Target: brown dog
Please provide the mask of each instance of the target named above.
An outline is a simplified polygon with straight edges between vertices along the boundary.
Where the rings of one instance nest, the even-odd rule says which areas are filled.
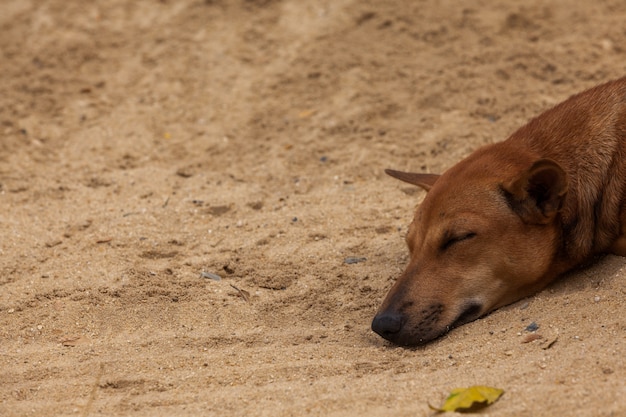
[[[473,320],[495,309],[537,292],[559,275],[601,253],[610,253],[626,256],[626,77],[577,94],[537,117],[511,135],[506,141],[482,147],[441,175],[410,173],[386,170],[389,175],[427,190],[428,194],[417,210],[406,237],[410,255],[409,265],[389,292],[372,323],[372,329],[384,338],[401,345],[415,345],[427,342],[455,327]]]

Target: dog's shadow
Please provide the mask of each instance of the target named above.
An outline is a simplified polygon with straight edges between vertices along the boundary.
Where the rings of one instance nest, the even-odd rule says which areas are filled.
[[[586,265],[575,269],[558,278],[539,294],[548,298],[556,297],[560,297],[584,291],[590,289],[601,289],[607,286],[616,279],[620,279],[626,267],[626,257],[611,255],[603,255],[597,257]],[[529,297],[531,299],[537,295]]]
[[[616,287],[615,281],[623,280],[626,273],[626,257],[611,255],[600,255],[584,266],[579,267],[559,277],[542,291],[497,310],[481,318],[478,322],[493,315],[497,315],[499,311],[509,312],[523,309],[530,303],[552,300],[566,299],[577,294],[589,294],[589,290],[594,290],[593,294],[612,291]],[[367,334],[368,342],[381,347],[405,349],[410,351],[427,352],[432,346],[443,345],[452,341],[448,336],[453,333],[449,333],[434,341],[421,346],[402,347],[394,345],[371,334]],[[459,328],[450,330],[454,332],[459,332]]]

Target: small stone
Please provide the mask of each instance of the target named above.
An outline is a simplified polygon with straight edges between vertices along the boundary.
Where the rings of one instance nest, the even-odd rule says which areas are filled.
[[[525,329],[525,331],[530,332],[534,332],[539,329],[539,324],[538,326],[536,322],[531,322]]]
[[[600,301],[601,299],[601,297],[599,296],[595,296],[594,298],[594,302],[596,302],[596,303]]]
[[[614,46],[613,42],[609,39],[606,38],[601,40],[600,44],[603,50],[604,49],[606,51],[610,51],[612,50]]]

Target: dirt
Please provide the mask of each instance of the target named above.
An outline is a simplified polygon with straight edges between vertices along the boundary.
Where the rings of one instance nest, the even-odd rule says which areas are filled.
[[[4,0],[0,5],[0,395],[1,416],[51,415],[428,416],[452,388],[485,384],[506,390],[502,398],[481,414],[496,416],[626,416],[626,303],[626,259],[609,255],[557,282],[544,291],[455,330],[427,346],[411,349],[394,347],[370,331],[370,321],[385,294],[408,260],[403,235],[423,192],[384,176],[384,168],[439,173],[479,146],[501,140],[529,118],[575,93],[626,73],[626,4],[621,1],[459,1],[251,0],[109,1],[105,2]]]

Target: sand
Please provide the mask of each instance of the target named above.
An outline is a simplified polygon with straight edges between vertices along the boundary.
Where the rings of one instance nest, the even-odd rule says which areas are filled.
[[[0,416],[159,416],[428,416],[453,387],[488,385],[505,389],[503,397],[481,414],[495,416],[626,416],[626,259],[609,255],[553,284],[544,291],[451,332],[425,347],[395,348],[368,328],[376,309],[409,258],[403,239],[414,208],[425,193],[384,175],[384,168],[440,173],[479,146],[502,140],[529,118],[583,89],[626,74],[626,5],[621,1],[494,1],[214,0],[110,1],[104,2],[3,0],[0,13]],[[526,343],[531,322],[542,338]]]

